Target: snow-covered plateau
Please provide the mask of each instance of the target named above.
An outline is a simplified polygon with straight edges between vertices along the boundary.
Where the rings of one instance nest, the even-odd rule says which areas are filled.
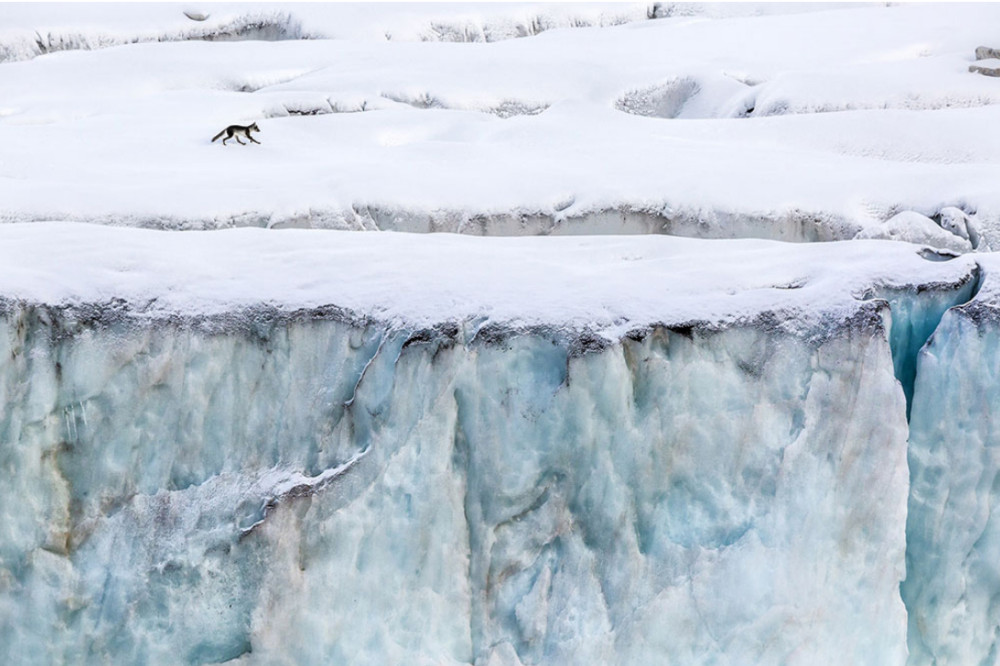
[[[1000,78],[989,76],[1000,4],[656,4],[0,4],[0,664],[443,664],[479,666],[680,664],[937,666],[998,663],[1000,647],[1000,465],[1000,258]],[[257,122],[256,144],[213,141],[223,128]]]
[[[967,71],[978,45],[992,43],[1000,4],[850,7],[833,10],[786,5],[730,6],[741,17],[713,18],[719,7],[602,5],[474,6],[359,7],[348,5],[206,5],[192,22],[178,5],[5,5],[0,6],[0,49],[12,54],[0,69],[0,221],[64,220],[189,229],[241,226],[292,226],[498,234],[659,232],[695,236],[823,240],[908,235],[892,219],[898,214],[919,215],[924,224],[910,230],[920,239],[937,229],[944,209],[956,209],[972,219],[988,245],[1000,230],[1000,134],[993,130],[1000,81]],[[221,128],[257,121],[260,145],[221,147],[210,141]],[[231,25],[294,25],[255,41]],[[66,49],[28,58],[49,41]],[[482,32],[483,42],[418,40],[474,38]],[[243,41],[205,41],[212,33]],[[960,235],[950,240],[960,250],[970,245]],[[531,37],[484,41],[520,32]]]

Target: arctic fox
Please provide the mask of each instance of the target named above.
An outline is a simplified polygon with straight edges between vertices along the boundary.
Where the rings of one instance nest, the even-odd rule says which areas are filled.
[[[240,140],[239,135],[241,134],[254,143],[260,144],[260,142],[255,140],[251,135],[251,131],[261,131],[255,122],[249,126],[245,126],[233,125],[229,126],[214,137],[213,136],[212,142],[226,135],[222,142],[224,146],[228,139],[235,138],[237,142],[242,145],[246,145]]]

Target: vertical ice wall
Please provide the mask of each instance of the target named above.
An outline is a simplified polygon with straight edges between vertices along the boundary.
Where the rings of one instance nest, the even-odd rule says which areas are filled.
[[[1000,497],[1000,431],[993,413],[1000,402],[1000,323],[995,296],[980,297],[970,305],[949,311],[919,358],[911,421],[910,468],[912,478],[907,527],[907,577],[900,590],[909,610],[910,664],[995,664],[1000,656],[997,643],[1000,636],[1000,525],[994,516]]]
[[[903,571],[907,479],[903,395],[893,375],[884,304],[872,300],[822,337],[790,334],[767,319],[724,330],[653,328],[614,345],[594,347],[549,331],[468,333],[457,325],[411,335],[322,313],[293,317],[253,312],[222,321],[173,321],[150,326],[112,315],[38,307],[12,308],[2,319],[0,339],[0,467],[0,646],[15,663],[211,663],[241,657],[249,663],[664,663],[903,663],[906,615],[897,590]]]
[[[657,330],[641,340],[625,340],[621,347],[571,360],[565,387],[552,393],[552,407],[538,414],[537,401],[511,378],[491,390],[459,391],[460,431],[470,444],[470,478],[482,479],[466,501],[473,542],[471,580],[485,592],[481,618],[473,617],[473,635],[490,656],[517,654],[523,663],[734,663],[903,662],[903,610],[892,581],[901,577],[902,530],[893,522],[903,515],[906,479],[903,457],[905,422],[883,415],[876,405],[902,406],[879,316],[871,309],[834,338],[815,344],[751,327],[711,333]],[[539,449],[519,434],[530,423],[550,445]],[[503,357],[496,353],[481,354],[478,365],[491,373]],[[863,490],[874,485],[887,491],[873,499]]]

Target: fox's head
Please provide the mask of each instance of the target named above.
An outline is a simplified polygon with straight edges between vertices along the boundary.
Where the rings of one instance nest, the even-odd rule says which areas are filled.
[[[261,131],[259,127],[257,125],[255,121],[253,124],[248,127],[248,130],[252,130],[260,132]]]

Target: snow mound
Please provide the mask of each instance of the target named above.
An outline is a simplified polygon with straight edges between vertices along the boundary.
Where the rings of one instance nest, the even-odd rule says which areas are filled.
[[[942,212],[942,224],[935,223],[933,219],[914,211],[904,211],[892,217],[881,225],[870,227],[860,232],[856,237],[860,239],[881,239],[902,241],[955,251],[961,253],[968,252],[974,249],[969,237],[966,220],[955,213],[962,213],[956,209],[950,208]]]
[[[665,118],[674,118],[679,115],[688,101],[700,92],[700,87],[695,80],[689,77],[675,79],[648,89],[630,92],[616,103],[616,107],[620,110],[637,115]]]

